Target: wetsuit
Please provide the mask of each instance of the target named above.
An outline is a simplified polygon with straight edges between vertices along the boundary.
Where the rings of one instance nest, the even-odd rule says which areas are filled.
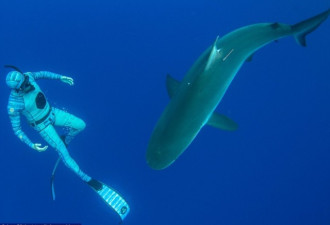
[[[33,87],[32,91],[27,92],[27,93],[13,89],[11,91],[8,104],[8,112],[15,135],[22,141],[32,148],[34,144],[30,140],[24,132],[22,131],[20,123],[20,115],[23,114],[31,126],[37,131],[38,131],[45,141],[57,151],[65,165],[75,172],[81,179],[87,182],[91,180],[91,178],[81,170],[78,165],[70,155],[66,147],[77,134],[85,128],[85,122],[79,118],[67,112],[50,106],[43,92],[35,81],[42,78],[49,79],[61,79],[62,76],[57,74],[45,71],[38,72],[31,72],[25,73],[29,78],[29,82]],[[67,134],[61,138],[57,133],[54,126],[59,126],[68,128]]]

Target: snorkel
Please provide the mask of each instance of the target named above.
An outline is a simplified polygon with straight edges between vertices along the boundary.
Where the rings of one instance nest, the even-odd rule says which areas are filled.
[[[26,76],[18,67],[11,65],[4,65],[5,68],[9,68],[13,69],[18,72],[25,76]]]

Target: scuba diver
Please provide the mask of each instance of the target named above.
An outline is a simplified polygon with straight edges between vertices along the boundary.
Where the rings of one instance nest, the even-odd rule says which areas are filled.
[[[51,107],[42,91],[36,82],[39,79],[48,79],[59,80],[70,85],[74,85],[74,80],[70,77],[46,71],[34,72],[23,72],[14,66],[8,65],[4,67],[14,69],[6,75],[6,84],[11,90],[8,105],[8,112],[14,133],[19,139],[31,148],[39,152],[47,150],[48,146],[43,146],[39,143],[33,143],[21,129],[20,118],[21,114],[25,116],[28,122],[41,136],[48,144],[57,151],[62,162],[92,188],[120,215],[121,219],[124,219],[129,211],[129,207],[125,201],[114,191],[106,185],[99,181],[92,178],[81,170],[77,163],[70,155],[67,148],[68,144],[73,140],[75,136],[85,129],[86,124],[83,120],[69,113],[54,107]],[[54,127],[54,126],[65,127],[67,131],[65,135],[59,136]],[[53,182],[54,175],[59,159],[53,171],[51,183]],[[52,188],[53,199],[55,199],[53,183]]]

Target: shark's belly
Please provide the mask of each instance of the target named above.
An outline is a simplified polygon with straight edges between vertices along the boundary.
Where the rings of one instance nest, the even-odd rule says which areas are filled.
[[[185,85],[179,94],[173,98],[164,111],[156,125],[151,137],[150,140],[147,151],[147,162],[152,169],[163,169],[167,167],[171,164],[184,152],[194,139],[204,125],[205,125],[224,95],[230,82],[227,82],[231,75],[222,80],[205,79],[201,79],[192,83],[186,82]]]

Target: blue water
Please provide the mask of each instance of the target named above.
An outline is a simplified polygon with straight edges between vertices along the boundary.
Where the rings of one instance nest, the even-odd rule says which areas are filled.
[[[256,53],[252,62],[245,64],[237,75],[217,110],[227,115],[239,124],[237,132],[225,132],[206,126],[188,149],[172,166],[162,171],[152,171],[145,162],[145,154],[149,138],[156,122],[169,100],[165,89],[165,77],[168,72],[177,79],[182,79],[185,73],[203,50],[213,43],[217,35],[221,36],[241,26],[261,22],[280,22],[293,24],[323,11],[330,7],[328,0],[300,1],[277,0],[272,2],[261,0],[254,1],[184,0],[151,1],[115,0],[74,1],[60,0],[35,0],[31,1],[3,0],[0,4],[0,64],[13,64],[25,71],[35,71],[46,70],[73,77],[76,85],[71,87],[59,81],[45,80],[38,82],[52,105],[64,109],[84,119],[87,124],[86,130],[70,144],[70,152],[84,171],[119,191],[130,204],[132,210],[123,224],[160,225],[221,225],[251,224],[255,225],[330,224],[330,216],[330,18],[307,38],[308,48],[299,47],[292,38],[286,38],[263,48]],[[57,200],[52,201],[50,191],[50,175],[57,156],[52,148],[41,154],[22,144],[12,132],[6,109],[9,92],[5,82],[6,69],[0,68],[3,79],[0,85],[0,155],[0,222],[79,223],[86,225],[100,225],[117,224],[120,218],[85,184],[74,174],[61,164],[57,172],[55,181]],[[23,129],[34,142],[46,143],[22,119]]]

